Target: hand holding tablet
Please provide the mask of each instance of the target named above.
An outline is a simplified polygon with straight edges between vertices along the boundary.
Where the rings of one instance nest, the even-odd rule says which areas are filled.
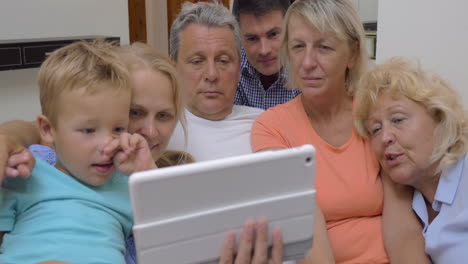
[[[269,224],[269,243],[271,247],[273,231],[277,228],[282,229],[284,246],[284,260],[303,258],[312,245],[315,203],[314,175],[315,169],[315,151],[312,146],[306,145],[301,147],[274,151],[255,153],[239,156],[136,173],[130,177],[130,190],[135,220],[134,233],[139,263],[211,263],[218,263],[226,234],[232,231],[236,233],[238,241],[244,223],[248,220],[266,219]]]

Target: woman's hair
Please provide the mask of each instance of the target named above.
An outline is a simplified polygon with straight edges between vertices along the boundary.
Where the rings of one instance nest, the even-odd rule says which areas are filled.
[[[468,151],[468,116],[459,100],[460,96],[451,88],[449,84],[438,75],[432,72],[425,70],[417,63],[401,57],[394,57],[363,75],[358,88],[355,98],[355,122],[356,128],[361,135],[365,137],[369,137],[369,132],[366,128],[366,124],[371,110],[375,105],[380,95],[387,94],[396,99],[406,97],[411,100],[424,106],[431,117],[438,122],[435,132],[435,139],[431,162],[440,161],[437,172],[441,172],[456,161]]]
[[[366,49],[366,44],[364,30],[356,10],[350,0],[296,0],[289,8],[285,16],[284,25],[284,36],[281,47],[281,60],[284,67],[289,68],[289,52],[288,48],[289,34],[288,25],[292,17],[298,17],[304,20],[308,24],[323,33],[331,33],[339,39],[348,42],[350,49],[356,51],[354,67],[347,69],[345,89],[348,93],[353,96],[360,77],[365,71],[367,67],[368,57]],[[288,87],[295,88],[294,73],[289,69]]]
[[[146,44],[137,42],[130,45],[122,47],[120,52],[122,59],[129,69],[130,72],[140,69],[150,69],[163,74],[168,77],[172,85],[173,102],[176,110],[176,119],[179,120],[183,128],[185,135],[186,133],[186,124],[184,112],[184,107],[181,86],[177,71],[169,59]],[[158,85],[156,83],[154,89],[157,89]]]
[[[163,155],[156,161],[156,165],[160,168],[178,165],[191,163],[195,162],[195,160],[192,155],[186,152],[180,151],[168,150],[163,153]]]
[[[184,111],[184,107],[180,81],[177,71],[169,59],[165,56],[159,53],[146,44],[137,42],[131,45],[122,47],[120,51],[122,59],[129,69],[130,72],[141,69],[148,69],[156,71],[163,74],[168,77],[171,82],[172,86],[173,101],[176,111],[176,118],[180,123],[183,129],[185,141],[187,141],[186,121]],[[185,163],[193,159],[190,155],[184,152],[178,152],[180,160],[179,161],[171,160],[170,165]],[[164,152],[163,155],[157,162],[165,162],[170,160]],[[158,84],[153,84],[155,85],[154,89],[158,89]],[[176,156],[170,155],[171,159]]]

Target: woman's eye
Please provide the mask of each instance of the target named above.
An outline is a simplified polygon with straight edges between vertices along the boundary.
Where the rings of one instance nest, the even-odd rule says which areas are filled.
[[[295,49],[299,49],[304,47],[304,45],[302,44],[295,44],[297,45],[293,45],[292,47],[293,51]]]
[[[164,113],[165,112],[161,113],[158,113],[158,119],[161,120],[165,121],[168,120],[172,119],[172,115],[168,113]]]
[[[401,117],[395,117],[391,119],[392,123],[397,124],[398,124],[405,120],[405,118]]]
[[[375,128],[373,129],[372,129],[371,133],[372,131],[372,135],[374,135],[381,129],[379,128]]]
[[[381,126],[379,125],[375,125],[373,126],[369,129],[370,135],[374,135],[380,131]]]

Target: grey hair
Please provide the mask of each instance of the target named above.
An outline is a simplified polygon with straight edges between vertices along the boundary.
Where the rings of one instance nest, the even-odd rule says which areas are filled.
[[[204,25],[208,27],[223,27],[227,26],[232,30],[238,49],[238,53],[240,54],[241,43],[239,27],[237,21],[230,11],[221,4],[217,3],[200,2],[196,3],[185,2],[182,7],[180,12],[172,24],[170,32],[170,56],[173,61],[177,60],[180,44],[180,34],[189,24],[197,24]]]

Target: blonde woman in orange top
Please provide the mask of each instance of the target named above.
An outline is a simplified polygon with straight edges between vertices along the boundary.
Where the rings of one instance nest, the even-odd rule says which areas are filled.
[[[384,196],[382,183],[379,173],[379,164],[372,151],[368,141],[360,137],[353,128],[353,97],[357,82],[366,69],[367,57],[363,27],[351,2],[346,0],[296,0],[290,7],[285,17],[286,26],[282,46],[282,60],[289,71],[289,86],[300,89],[303,93],[290,102],[269,109],[257,119],[252,130],[252,147],[254,151],[259,151],[299,146],[305,144],[313,144],[317,151],[316,184],[318,205],[323,213],[327,231],[325,235],[321,234],[321,215],[316,219],[314,245],[311,257],[323,254],[329,240],[335,263],[390,263],[384,247],[382,231],[382,216]],[[313,261],[309,259],[302,262]]]

